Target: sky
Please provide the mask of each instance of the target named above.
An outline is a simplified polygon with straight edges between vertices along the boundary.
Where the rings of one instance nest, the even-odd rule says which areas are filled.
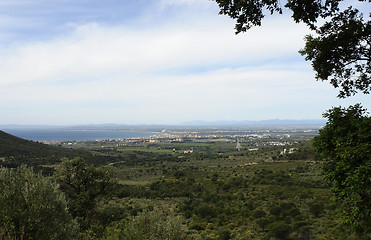
[[[0,0],[0,124],[35,124],[64,125],[112,123],[121,124],[177,124],[198,120],[204,121],[290,119],[322,119],[322,113],[333,106],[346,106],[360,102],[366,108],[371,109],[370,95],[359,95],[345,99],[336,98],[338,92],[329,83],[316,81],[310,62],[306,62],[298,52],[304,45],[304,36],[311,33],[305,25],[295,23],[288,14],[268,16],[264,19],[261,27],[255,27],[245,33],[235,35],[234,20],[218,14],[219,10],[215,2],[206,0],[13,0]]]

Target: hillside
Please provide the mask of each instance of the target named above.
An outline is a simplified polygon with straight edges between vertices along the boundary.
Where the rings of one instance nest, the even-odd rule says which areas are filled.
[[[0,155],[1,165],[5,167],[16,167],[22,164],[26,164],[30,166],[35,166],[53,164],[57,163],[63,158],[69,158],[80,157],[88,159],[92,159],[92,153],[88,151],[84,150],[78,150],[68,149],[60,147],[48,145],[23,139],[12,135],[0,130]]]
[[[0,156],[4,157],[15,156],[44,156],[42,155],[58,152],[61,150],[55,147],[44,144],[23,139],[12,135],[7,133],[0,130]]]

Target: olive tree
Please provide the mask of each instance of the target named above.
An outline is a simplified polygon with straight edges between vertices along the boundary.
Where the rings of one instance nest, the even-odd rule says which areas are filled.
[[[0,168],[0,239],[73,239],[77,236],[78,230],[78,225],[72,218],[68,211],[65,196],[59,189],[58,185],[53,179],[34,173],[32,169],[23,165],[17,169],[9,170],[11,169]]]

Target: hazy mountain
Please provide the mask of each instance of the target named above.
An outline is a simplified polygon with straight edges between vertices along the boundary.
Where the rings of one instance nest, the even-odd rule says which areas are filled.
[[[326,124],[326,120],[321,119],[309,120],[291,120],[271,119],[273,120],[249,121],[251,120],[239,121],[215,121],[211,122],[203,121],[196,121],[186,122],[181,125],[186,126],[198,126],[229,127],[273,127],[277,126],[296,127],[320,127],[325,125]]]

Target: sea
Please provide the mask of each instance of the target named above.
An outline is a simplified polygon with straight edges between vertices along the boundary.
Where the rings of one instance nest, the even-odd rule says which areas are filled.
[[[112,129],[106,130],[67,129],[6,129],[5,132],[24,139],[36,141],[59,141],[63,142],[68,141],[84,141],[107,140],[124,139],[137,138],[141,138],[162,135],[158,133],[143,131],[117,130]]]

